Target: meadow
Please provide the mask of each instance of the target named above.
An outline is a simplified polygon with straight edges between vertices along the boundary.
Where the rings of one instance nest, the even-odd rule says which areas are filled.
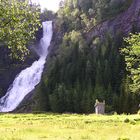
[[[0,140],[140,140],[140,115],[107,115],[101,116],[103,115],[98,115],[98,116],[93,114],[89,115],[67,114],[53,114],[50,113],[46,114],[0,114]]]

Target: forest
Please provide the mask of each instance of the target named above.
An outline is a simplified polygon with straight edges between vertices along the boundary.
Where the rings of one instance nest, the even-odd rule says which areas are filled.
[[[121,28],[114,30],[109,30],[101,36],[91,37],[87,35],[95,28],[107,21],[115,20],[120,15],[127,11],[133,2],[132,0],[85,0],[66,0],[64,4],[57,13],[54,22],[57,31],[61,37],[61,39],[56,39],[56,46],[48,60],[47,67],[43,75],[42,81],[37,89],[34,100],[38,100],[33,105],[33,110],[57,112],[61,113],[63,112],[84,113],[90,113],[94,112],[94,108],[95,100],[97,99],[101,101],[105,100],[106,104],[106,112],[108,113],[112,112],[123,113],[136,113],[140,102],[139,85],[140,85],[139,80],[139,43],[140,39],[139,34],[131,35],[128,39],[129,33],[137,33],[140,29],[135,22],[131,24],[132,28],[127,35]],[[128,49],[125,46],[130,46],[134,45],[134,50]],[[133,50],[138,54],[133,54]],[[133,88],[137,86],[137,90]],[[131,62],[133,66],[130,67]],[[113,27],[113,25],[109,25]],[[130,76],[134,75],[134,77]]]
[[[106,105],[106,113],[137,113],[140,102],[140,77],[139,79],[140,71],[140,60],[139,56],[140,52],[140,27],[137,20],[131,23],[131,27],[128,31],[118,26],[113,26],[118,24],[115,22],[124,14],[131,10],[131,6],[135,8],[133,3],[138,3],[138,0],[65,0],[59,10],[55,13],[46,9],[43,13],[39,13],[39,7],[35,5],[30,7],[25,8],[28,11],[20,10],[21,6],[19,1],[19,10],[13,10],[15,5],[13,3],[11,10],[1,9],[0,12],[2,12],[9,16],[8,18],[1,14],[1,28],[0,37],[2,44],[0,48],[1,52],[0,61],[0,75],[6,76],[8,72],[13,74],[16,68],[16,72],[30,64],[30,62],[38,57],[27,47],[37,41],[41,35],[41,21],[53,20],[54,30],[51,48],[47,60],[41,81],[35,90],[31,99],[24,103],[23,107],[25,112],[29,107],[31,111],[63,113],[65,112],[74,113],[85,113],[89,114],[94,112],[94,105],[97,98],[100,101],[105,101]],[[5,84],[2,88],[0,85],[0,96],[4,95],[7,87]],[[0,1],[1,7],[8,4],[2,0]],[[136,18],[139,18],[139,12],[137,12]],[[28,5],[26,2],[22,9]],[[122,19],[121,24],[125,24]],[[25,14],[28,18],[24,19]],[[9,17],[12,18],[8,22]],[[6,81],[10,81],[8,77]],[[32,14],[34,10],[37,11]]]

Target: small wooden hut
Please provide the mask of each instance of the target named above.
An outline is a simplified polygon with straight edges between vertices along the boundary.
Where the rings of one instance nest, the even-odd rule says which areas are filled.
[[[94,107],[95,107],[95,113],[98,114],[105,114],[105,101],[101,102],[100,103],[97,99]]]

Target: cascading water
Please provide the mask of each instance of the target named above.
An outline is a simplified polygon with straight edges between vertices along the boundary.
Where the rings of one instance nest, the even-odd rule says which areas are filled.
[[[43,22],[43,37],[40,42],[41,44],[40,55],[39,53],[40,57],[39,60],[34,62],[30,67],[23,70],[18,74],[13,83],[8,90],[5,96],[0,99],[0,112],[9,112],[14,110],[19,105],[26,95],[32,91],[35,87],[40,82],[42,73],[44,68],[44,65],[46,61],[46,58],[48,54],[48,48],[50,44],[52,37],[53,32],[52,29],[52,21],[45,21],[47,22]]]

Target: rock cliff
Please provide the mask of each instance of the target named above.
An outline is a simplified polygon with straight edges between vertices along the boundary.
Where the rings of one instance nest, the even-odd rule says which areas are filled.
[[[120,31],[125,36],[127,36],[131,31],[132,33],[133,28],[136,28],[137,31],[140,31],[140,0],[133,0],[132,4],[131,5],[126,11],[122,13],[110,20],[105,21],[101,23],[89,30],[86,35],[88,42],[90,42],[93,38],[100,37],[102,38],[106,32],[110,32],[113,35],[115,35],[117,31]]]

